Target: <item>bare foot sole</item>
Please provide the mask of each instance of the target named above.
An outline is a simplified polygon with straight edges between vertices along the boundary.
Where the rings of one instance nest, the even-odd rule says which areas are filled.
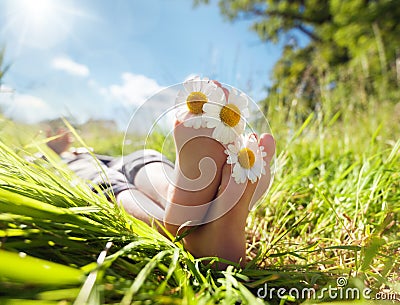
[[[231,165],[225,164],[223,168],[221,185],[216,200],[212,205],[208,212],[208,216],[216,219],[201,226],[196,229],[185,238],[185,247],[194,255],[198,257],[215,256],[243,265],[246,263],[246,239],[245,232],[246,220],[251,206],[261,198],[268,188],[271,180],[270,163],[275,152],[275,142],[273,138],[270,134],[263,134],[260,138],[259,144],[263,146],[267,154],[264,159],[266,162],[266,174],[255,183],[247,182],[247,184],[237,184],[231,176]],[[226,206],[230,207],[233,201],[235,204],[226,212]],[[227,194],[225,197],[221,196],[222,193]],[[218,268],[224,267],[222,263]]]
[[[174,130],[174,136],[177,154],[174,176],[174,182],[170,187],[168,197],[168,202],[164,219],[166,227],[172,234],[176,234],[179,226],[185,223],[192,226],[201,223],[206,214],[210,203],[215,197],[221,182],[221,178],[222,168],[226,161],[226,156],[224,152],[224,147],[217,141],[211,138],[211,130],[204,128],[195,129],[176,122]]]

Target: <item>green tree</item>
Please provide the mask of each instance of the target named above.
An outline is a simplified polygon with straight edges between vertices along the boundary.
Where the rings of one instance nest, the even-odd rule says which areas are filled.
[[[355,81],[346,83],[362,82],[363,90],[369,93],[387,92],[388,87],[398,89],[399,81],[400,31],[400,6],[398,0],[218,0],[219,5],[222,15],[233,21],[244,19],[250,19],[254,21],[251,28],[258,34],[261,40],[276,43],[283,40],[286,44],[281,58],[275,65],[272,75],[272,84],[268,91],[272,97],[277,94],[290,101],[301,98],[306,105],[312,108],[319,103],[319,88],[329,86],[334,89],[344,75]],[[195,4],[209,3],[209,0],[195,0]],[[304,36],[308,42],[305,46],[300,46],[300,42],[305,40]]]

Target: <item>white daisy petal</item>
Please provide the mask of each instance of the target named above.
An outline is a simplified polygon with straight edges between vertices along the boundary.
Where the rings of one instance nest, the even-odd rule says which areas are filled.
[[[245,128],[245,124],[244,120],[240,120],[238,124],[233,128],[231,128],[235,131],[236,135],[237,136],[241,135],[243,132]]]
[[[218,124],[215,128],[212,135],[215,139],[221,142],[223,142],[220,140],[224,138],[224,133],[225,129],[223,125],[218,123]]]
[[[248,176],[249,180],[253,183],[257,181],[258,177],[252,170],[249,170],[248,172]]]
[[[238,160],[236,155],[229,155],[227,159],[227,163],[229,164],[233,164],[237,163]]]
[[[264,146],[259,146],[260,152],[261,157],[263,158],[267,156],[267,152],[266,154]]]
[[[235,141],[235,139],[239,136],[241,132],[239,133],[237,133],[235,129],[227,127],[225,128],[226,132],[226,137],[224,138],[228,141],[227,142],[222,144],[227,144]]]
[[[183,122],[185,119],[188,113],[186,110],[187,109],[178,109],[176,113],[176,117],[179,122]]]
[[[235,145],[235,143],[233,144],[229,144],[228,147],[229,151],[233,154],[237,154],[239,152],[239,148]]]
[[[222,144],[226,144],[234,142],[235,138],[235,133],[231,133],[231,128],[227,127],[229,126],[222,125],[221,130],[222,128],[222,135],[219,140]]]
[[[187,93],[191,93],[191,92],[195,91],[193,85],[193,81],[191,80],[183,83],[184,89],[185,89]]]
[[[193,123],[189,120],[185,120],[187,121],[183,121],[183,125],[186,127],[193,127]]]
[[[243,108],[241,112],[242,116],[242,117],[247,118],[250,116],[249,110],[248,108],[244,108],[244,110]]]
[[[203,116],[205,121],[207,122],[209,121],[214,128],[216,126],[219,125],[219,121],[218,116],[214,114],[204,113]]]
[[[222,106],[217,104],[211,103],[207,103],[203,105],[203,111],[208,114],[215,114],[219,116],[219,114],[222,108]]]
[[[248,136],[247,142],[246,140],[245,146],[250,148],[253,152],[257,152],[258,150],[258,146],[257,139],[255,137],[251,136],[249,138]]]
[[[241,172],[241,168],[239,164],[237,163],[235,163],[232,170],[232,174],[235,176],[233,177],[238,176],[239,176]]]
[[[176,102],[176,104],[185,104],[186,102],[187,97],[187,93],[183,92],[185,91],[182,91],[182,90],[177,93]]]
[[[209,96],[210,100],[211,101],[218,104],[224,104],[224,94],[223,90],[219,87],[216,87],[210,94]]]
[[[217,124],[214,130],[212,135],[213,137],[214,138],[220,141],[221,138],[223,138],[224,126],[223,126],[219,124]]]
[[[210,100],[214,93],[218,91],[218,88],[214,83],[210,82],[204,83],[203,81],[203,85],[202,89],[204,93],[208,96],[209,96]],[[204,82],[204,79],[203,80]]]
[[[243,94],[239,94],[236,90],[232,90],[230,94],[229,93],[228,103],[230,103],[235,104],[238,108],[242,109],[247,108],[248,104],[248,100],[246,96]]]
[[[261,176],[260,174],[262,170],[262,167],[260,163],[258,162],[256,163],[255,163],[253,167],[251,169],[253,173],[257,173],[256,176]]]
[[[202,121],[201,117],[197,118],[193,121],[193,128],[198,129],[202,126]]]
[[[232,177],[234,177],[237,184],[238,183],[244,183],[246,180],[246,174],[242,169],[238,163],[237,162],[233,168],[232,173]]]
[[[206,123],[206,127],[209,128],[216,128],[218,125],[219,127],[218,122],[216,119],[207,118],[205,121]]]
[[[247,177],[247,176],[246,172],[244,172],[242,171],[240,179],[241,184],[242,183],[246,183]]]
[[[248,99],[244,94],[240,94],[240,95],[237,101],[238,101],[238,104],[237,105],[242,108],[247,108],[248,104]]]

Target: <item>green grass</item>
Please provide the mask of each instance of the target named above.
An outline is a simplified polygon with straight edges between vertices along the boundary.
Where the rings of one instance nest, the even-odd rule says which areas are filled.
[[[164,237],[151,228],[121,211],[115,204],[92,192],[66,168],[44,147],[42,135],[34,128],[14,123],[0,117],[0,251],[0,304],[237,304],[238,300],[244,304],[280,304],[303,303],[303,298],[262,300],[256,297],[260,288],[312,288],[319,292],[325,287],[336,286],[337,277],[348,278],[348,287],[356,287],[361,290],[368,286],[376,292],[384,286],[400,292],[400,218],[400,117],[392,103],[377,101],[371,98],[364,109],[353,108],[344,102],[334,110],[328,99],[320,110],[310,115],[299,116],[298,104],[287,108],[278,99],[275,105],[270,105],[268,116],[277,142],[277,155],[274,181],[268,195],[248,219],[248,257],[253,260],[245,269],[238,269],[233,266],[224,271],[216,271],[200,259],[194,259],[180,244]],[[120,134],[108,141],[103,136],[98,148],[101,152],[117,152],[123,138]],[[48,155],[50,163],[40,160],[30,164],[23,157],[38,150]],[[157,150],[162,140],[158,136],[151,142]],[[97,149],[95,140],[88,145]],[[308,304],[318,301],[310,299]],[[325,295],[324,301],[331,300]]]

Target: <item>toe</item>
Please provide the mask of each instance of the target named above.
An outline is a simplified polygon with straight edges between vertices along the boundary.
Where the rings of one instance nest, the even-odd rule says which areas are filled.
[[[275,141],[272,135],[264,133],[260,137],[260,142],[259,140],[260,145],[264,147],[264,151],[266,152],[266,156],[264,158],[267,164],[267,166],[269,166],[275,153],[276,147]]]

